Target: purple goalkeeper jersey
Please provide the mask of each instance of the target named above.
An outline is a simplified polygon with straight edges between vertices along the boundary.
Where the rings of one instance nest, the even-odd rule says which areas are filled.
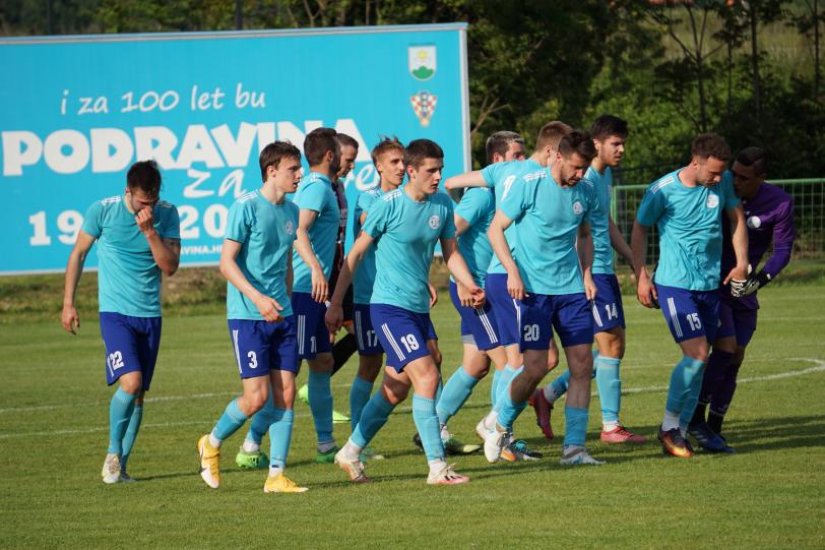
[[[793,218],[793,200],[785,191],[774,185],[763,182],[751,200],[742,199],[749,239],[748,254],[749,264],[756,270],[759,263],[772,244],[774,250],[762,268],[773,280],[790,261],[795,233]],[[722,278],[735,266],[735,256],[731,242],[729,220],[723,216],[723,228],[724,234],[721,267]],[[749,296],[729,300],[732,306],[741,309],[759,309],[758,301],[755,293]],[[722,292],[725,299],[730,295],[726,292]]]

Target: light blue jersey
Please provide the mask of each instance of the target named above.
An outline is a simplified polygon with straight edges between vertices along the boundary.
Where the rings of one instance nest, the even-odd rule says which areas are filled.
[[[273,204],[256,190],[243,195],[232,205],[229,211],[225,238],[242,244],[236,261],[241,271],[256,290],[276,300],[284,308],[280,314],[285,317],[293,314],[286,286],[287,263],[290,257],[298,223],[298,207],[286,199],[282,204]],[[227,319],[264,320],[255,304],[231,283],[227,283]]]
[[[571,188],[562,188],[553,178],[549,168],[540,168],[535,171],[522,175],[502,200],[500,210],[517,225],[518,237],[516,248],[516,261],[527,292],[545,295],[563,295],[585,292],[576,245],[579,226],[598,208],[598,201],[590,186],[579,183]]]
[[[316,172],[312,172],[300,182],[298,189],[293,198],[293,202],[301,209],[311,210],[318,213],[316,218],[309,230],[309,238],[313,249],[322,267],[325,277],[329,280],[333,266],[340,221],[340,210],[336,194],[328,177]],[[295,250],[293,256],[294,278],[293,292],[311,293],[312,289],[311,270]]]
[[[466,220],[469,226],[458,238],[458,248],[464,259],[476,283],[483,289],[487,271],[493,256],[493,251],[487,233],[495,212],[495,199],[494,192],[488,188],[470,188],[464,194],[455,210],[455,214]]]
[[[369,305],[372,294],[376,275],[375,245],[373,244],[366,252],[354,275],[353,282],[353,304]],[[360,221],[361,215],[372,207],[384,193],[379,186],[363,192],[359,195],[354,214],[354,225],[356,239],[362,229]]]
[[[370,304],[382,304],[394,306],[418,313],[428,313],[430,297],[428,288],[429,272],[436,243],[441,239],[455,238],[454,212],[451,199],[445,194],[438,192],[419,202],[415,201],[402,189],[397,189],[385,195],[371,207],[363,231],[377,240],[376,261],[377,274]]]
[[[99,300],[99,311],[138,317],[157,317],[161,315],[160,296],[161,272],[154,259],[148,242],[135,221],[135,214],[128,210],[123,196],[115,196],[93,203],[86,212],[82,230],[97,240],[99,266],[98,270]],[[177,208],[166,201],[158,201],[153,210],[154,227],[162,239],[180,239],[180,223]]]
[[[481,173],[488,187],[495,190],[495,206],[499,209],[503,198],[510,194],[513,184],[518,185],[519,177],[524,174],[541,170],[543,167],[532,159],[514,160],[491,164],[484,168]],[[512,224],[504,231],[514,260],[516,256],[516,244],[518,240],[516,224]],[[502,274],[507,273],[496,254],[493,254],[487,272]]]
[[[722,229],[721,218],[723,210],[736,207],[740,202],[734,192],[730,173],[726,172],[720,183],[711,187],[701,186],[687,187],[679,179],[677,170],[661,178],[649,186],[637,211],[636,220],[643,226],[656,226],[659,232],[660,244],[660,255],[654,278],[657,284],[689,290],[704,291],[714,290],[719,286],[722,245]]]
[[[598,206],[590,215],[591,234],[594,248],[594,254],[592,270],[593,274],[614,274],[613,253],[609,231],[609,227],[611,196],[613,180],[611,167],[605,167],[604,173],[599,173],[592,165],[587,171],[583,179],[578,185],[588,185],[598,199]]]

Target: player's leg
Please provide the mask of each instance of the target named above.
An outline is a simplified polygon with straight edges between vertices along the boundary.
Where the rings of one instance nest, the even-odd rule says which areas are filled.
[[[690,423],[690,429],[694,430],[706,424],[707,406],[715,393],[719,391],[726,375],[726,371],[731,363],[736,347],[736,332],[734,324],[733,311],[728,299],[721,299],[719,307],[719,326],[715,340],[712,344],[712,349],[705,368],[698,402],[692,419]]]
[[[127,472],[127,464],[135,443],[143,417],[143,405],[145,393],[149,390],[153,376],[158,355],[162,325],[161,317],[134,319],[139,325],[139,335],[137,341],[137,348],[139,359],[141,365],[142,383],[141,389],[137,395],[132,413],[125,433],[122,442],[121,471],[121,481],[133,481]]]
[[[266,322],[258,321],[229,319],[228,324],[237,366],[242,380],[243,391],[241,396],[230,401],[210,433],[202,436],[197,444],[201,465],[201,476],[210,488],[218,488],[220,484],[220,450],[222,442],[237,431],[247,419],[264,407],[270,394],[269,370],[271,358],[269,341],[271,328]]]
[[[383,364],[383,350],[373,326],[368,304],[355,304],[353,313],[354,323],[353,327],[359,355],[359,368],[352,385],[349,398],[350,402],[350,415],[352,430],[357,426],[363,408],[370,398],[374,384]]]
[[[664,415],[659,434],[664,453],[681,458],[690,458],[694,454],[686,438],[686,432],[680,428],[680,417],[691,394],[692,388],[697,380],[701,383],[703,367],[708,354],[708,345],[704,328],[701,322],[697,306],[691,292],[687,290],[656,284],[663,315],[674,339],[682,352],[682,357],[676,364],[671,373]]]
[[[295,379],[298,369],[298,362],[296,352],[294,317],[290,317],[282,322],[275,334],[272,352],[273,361],[270,373],[270,381],[273,406],[271,423],[269,427],[270,443],[270,455],[268,476],[263,491],[270,493],[298,493],[305,492],[307,488],[299,486],[284,475],[290,446],[294,420],[294,403],[296,392]]]
[[[104,483],[111,484],[121,481],[122,467],[123,441],[134,412],[135,405],[143,390],[143,373],[138,351],[140,336],[133,322],[139,319],[115,313],[100,312],[100,327],[105,349],[107,385],[118,383],[118,387],[111,399],[109,409],[109,444],[101,473]]]
[[[734,352],[718,391],[714,395],[711,400],[708,421],[709,428],[717,434],[721,434],[722,424],[734,395],[738,373],[744,359],[746,349],[754,334],[757,326],[757,310],[734,310],[734,322],[736,338],[736,344]]]
[[[560,463],[564,465],[596,465],[604,463],[590,456],[585,447],[587,426],[589,418],[590,391],[593,368],[593,319],[591,307],[584,293],[552,296],[552,322],[565,352],[570,373],[570,377],[565,406],[565,436]]]

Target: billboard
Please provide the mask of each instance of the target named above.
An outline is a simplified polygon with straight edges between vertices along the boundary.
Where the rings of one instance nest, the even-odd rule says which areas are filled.
[[[236,197],[261,185],[258,152],[274,139],[287,140],[301,147],[306,132],[324,125],[353,136],[360,144],[356,166],[345,182],[351,205],[360,192],[378,184],[368,151],[383,136],[396,136],[404,142],[425,137],[440,143],[445,152],[445,177],[470,169],[470,156],[465,24],[435,25],[339,28],[285,31],[85,36],[49,38],[0,39],[0,65],[5,83],[0,89],[0,127],[2,184],[0,194],[7,207],[0,225],[5,250],[0,260],[0,274],[62,271],[90,203],[125,191],[125,172],[135,160],[155,159],[160,165],[163,178],[162,198],[178,206],[181,218],[182,266],[217,264],[229,206]],[[94,269],[97,261],[93,251],[85,265]]]

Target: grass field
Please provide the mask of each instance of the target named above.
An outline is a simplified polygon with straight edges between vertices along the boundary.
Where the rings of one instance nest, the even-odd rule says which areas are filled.
[[[0,328],[0,496],[0,547],[313,547],[499,547],[524,545],[554,547],[685,547],[825,548],[825,352],[821,331],[825,317],[825,289],[820,285],[788,285],[763,291],[760,326],[741,374],[740,387],[726,425],[729,441],[739,452],[731,457],[700,454],[690,461],[664,458],[657,443],[635,448],[609,447],[598,442],[598,399],[591,406],[589,450],[609,463],[601,467],[566,469],[558,465],[559,441],[543,442],[528,409],[516,423],[516,433],[546,453],[542,462],[488,465],[482,455],[459,458],[457,470],[472,476],[472,483],[459,487],[430,487],[425,484],[426,461],[409,443],[415,427],[405,403],[373,443],[388,459],[367,465],[374,483],[353,487],[335,466],[313,464],[314,433],[307,407],[299,403],[289,467],[290,477],[312,489],[304,495],[265,495],[262,490],[265,473],[236,471],[233,458],[243,434],[237,434],[225,444],[222,488],[209,490],[197,474],[195,443],[199,435],[208,431],[239,386],[222,315],[166,317],[161,355],[130,470],[139,483],[103,486],[99,474],[106,447],[109,391],[104,382],[102,348],[95,319],[87,315],[78,337],[67,336],[56,321],[5,319]],[[659,312],[645,310],[627,296],[628,348],[623,368],[625,424],[652,436],[660,422],[669,372],[678,355]],[[434,313],[448,375],[460,362],[457,317],[445,295]],[[484,380],[450,427],[458,437],[472,442],[474,424],[487,408],[490,384]],[[349,385],[355,369],[350,364],[332,382],[338,410],[346,410]],[[343,443],[349,432],[348,425],[337,425],[336,436]],[[564,429],[560,414],[553,421],[557,433]]]

